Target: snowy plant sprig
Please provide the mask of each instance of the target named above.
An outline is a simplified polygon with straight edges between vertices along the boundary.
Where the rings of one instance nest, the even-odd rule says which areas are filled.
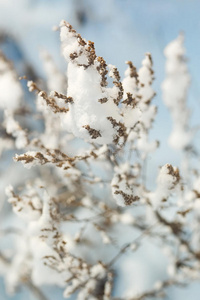
[[[175,149],[183,150],[188,147],[189,147],[192,141],[194,134],[193,130],[189,127],[190,111],[187,105],[187,100],[188,92],[190,84],[190,76],[188,71],[187,62],[185,55],[184,41],[184,37],[181,33],[177,38],[168,44],[164,51],[166,58],[166,78],[162,85],[163,97],[163,101],[170,111],[173,123],[173,127],[169,140],[170,145]]]
[[[140,154],[143,160],[147,157],[148,153],[155,151],[158,146],[158,141],[149,141],[149,132],[155,119],[157,109],[155,105],[152,105],[152,99],[156,96],[152,86],[154,78],[153,63],[152,58],[150,53],[146,53],[144,60],[143,59],[141,68],[137,72],[137,70],[131,61],[127,61],[128,67],[125,73],[125,77],[122,82],[124,90],[124,98],[122,103],[122,107],[125,124],[128,129],[128,139],[132,144],[132,149],[136,149]]]
[[[126,129],[122,119],[118,105],[122,98],[123,92],[119,74],[116,68],[113,67],[109,75],[114,78],[114,84],[113,88],[107,87],[107,75],[108,71],[106,63],[104,59],[96,55],[95,49],[93,43],[85,40],[73,29],[71,25],[63,21],[60,25],[60,33],[62,49],[63,54],[68,63],[68,69],[67,73],[68,81],[68,87],[67,96],[73,98],[73,103],[69,105],[69,112],[63,120],[63,126],[65,126],[77,137],[83,138],[87,141],[102,144],[109,144],[114,142],[119,143],[123,143],[126,136]]]
[[[80,300],[87,299],[117,299],[130,300],[162,297],[169,286],[187,283],[199,278],[200,263],[199,204],[200,195],[199,182],[199,172],[193,174],[194,182],[190,188],[183,174],[169,163],[162,166],[158,172],[155,188],[149,187],[143,177],[147,155],[156,149],[158,143],[149,141],[149,132],[156,115],[156,108],[152,103],[155,92],[152,87],[154,78],[151,55],[147,53],[142,63],[142,67],[137,71],[132,62],[128,61],[128,68],[122,81],[116,67],[106,63],[102,57],[98,57],[93,43],[84,39],[66,22],[61,22],[60,27],[62,53],[68,63],[67,77],[58,70],[53,61],[47,53],[43,53],[44,66],[47,74],[47,82],[40,83],[29,80],[28,87],[31,92],[36,92],[36,108],[44,126],[40,128],[31,126],[24,140],[20,137],[20,132],[27,132],[17,122],[11,113],[6,112],[7,130],[19,147],[25,148],[25,152],[15,154],[15,163],[20,162],[29,170],[23,169],[30,177],[28,182],[16,181],[19,174],[15,171],[13,180],[9,180],[6,190],[9,204],[12,208],[11,217],[0,230],[0,272],[4,278],[8,291],[13,294],[19,286],[25,285],[41,300],[45,299],[42,289],[44,285],[57,286],[63,289],[63,297],[68,298],[74,295]],[[116,290],[117,274],[123,274],[124,260],[131,258],[126,267],[126,274],[133,269],[137,269],[137,260],[140,270],[134,280],[135,286],[145,281],[147,264],[144,273],[141,264],[152,248],[164,253],[153,262],[155,267],[162,259],[167,263],[162,267],[165,274],[165,280],[160,280],[147,289],[143,284],[139,294],[135,289],[128,294],[128,290],[132,288],[133,282],[121,292]],[[3,246],[9,233],[9,243]],[[108,85],[107,76],[111,78],[112,84]],[[162,276],[155,274],[155,282]],[[128,267],[132,260],[134,268]],[[143,256],[140,262],[139,252]],[[151,263],[154,256],[150,256]]]
[[[7,110],[10,112],[13,112],[20,107],[22,98],[23,98],[23,92],[16,73],[11,62],[0,52],[0,109]]]
[[[8,134],[6,141],[9,135],[10,140],[7,145],[13,146],[13,140],[14,138],[16,148],[21,149],[27,145],[28,141],[27,134],[25,130],[23,130],[17,120],[16,122],[15,115],[16,111],[21,109],[22,107],[23,92],[15,70],[11,62],[0,52],[0,110],[3,110],[4,116],[4,120],[2,123],[6,131],[4,135]]]

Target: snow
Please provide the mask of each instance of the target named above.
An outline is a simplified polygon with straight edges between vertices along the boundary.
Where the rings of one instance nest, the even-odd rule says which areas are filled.
[[[68,69],[67,73],[68,83],[67,97],[72,97],[74,103],[69,104],[69,111],[63,119],[62,122],[64,127],[65,127],[77,137],[84,139],[88,142],[95,142],[99,144],[111,144],[117,134],[117,130],[112,125],[108,118],[112,116],[117,122],[121,122],[120,110],[113,100],[115,97],[115,90],[104,87],[101,87],[102,75],[98,68],[100,68],[100,61],[96,56],[92,63],[88,64],[92,50],[88,51],[90,46],[89,42],[84,41],[85,45],[80,45],[77,33],[72,32],[68,24],[64,22],[61,22],[61,37],[62,51],[65,58],[68,62]],[[78,57],[72,60],[69,55],[76,52]],[[86,127],[94,129],[94,134],[90,134]],[[99,100],[107,97],[107,102],[102,104]],[[84,67],[85,64],[88,67]]]
[[[190,84],[190,76],[188,72],[186,61],[184,44],[183,46],[184,39],[183,35],[179,35],[176,39],[168,44],[164,52],[167,59],[166,64],[166,78],[162,85],[163,97],[163,101],[170,111],[173,122],[173,127],[172,132],[169,138],[169,142],[171,146],[175,149],[179,150],[183,149],[187,147],[191,144],[194,134],[194,132],[189,126],[190,111],[188,108],[186,103],[188,91]]]
[[[101,163],[103,164],[114,138],[118,135],[117,128],[113,128],[106,118],[114,113],[117,122],[122,122],[129,130],[137,124],[136,128],[140,130],[140,137],[135,130],[129,134],[128,141],[135,142],[143,160],[157,148],[157,142],[149,139],[149,130],[152,126],[156,113],[156,106],[146,103],[154,94],[154,89],[150,83],[152,82],[151,65],[148,55],[144,59],[142,68],[138,70],[139,78],[138,86],[135,77],[130,77],[130,69],[128,68],[122,81],[124,92],[122,100],[126,99],[128,92],[135,98],[139,95],[141,99],[137,99],[134,109],[126,104],[119,105],[113,104],[118,94],[118,90],[115,85],[98,88],[102,78],[96,70],[98,65],[97,61],[86,69],[79,65],[80,77],[77,64],[88,64],[87,55],[72,34],[63,29],[61,36],[63,43],[62,49],[65,59],[69,62],[68,73],[70,86],[67,92],[66,76],[61,74],[46,52],[42,53],[48,81],[47,85],[49,92],[57,90],[72,97],[76,101],[72,104],[67,104],[71,110],[65,115],[54,115],[39,96],[37,100],[38,107],[44,118],[45,124],[45,130],[44,135],[40,135],[42,142],[46,148],[59,148],[60,119],[62,123],[62,130],[72,132],[74,136],[83,139],[88,142],[94,142],[102,146],[95,150],[96,155],[101,155]],[[12,288],[21,283],[15,270],[21,268],[22,275],[26,274],[26,267],[22,267],[23,263],[22,256],[26,257],[25,247],[31,251],[34,266],[32,276],[35,285],[46,284],[53,284],[64,285],[64,275],[60,276],[44,265],[42,259],[46,254],[53,255],[57,258],[56,253],[46,242],[39,239],[40,230],[35,224],[30,225],[30,232],[36,235],[31,241],[31,247],[26,247],[30,243],[23,237],[26,242],[22,250],[16,253],[16,264],[14,257],[13,264],[14,268],[8,284]],[[131,46],[140,47],[141,40],[135,38],[134,25],[123,33],[126,26],[122,21],[126,21],[123,17],[123,10],[116,16],[115,3],[109,0],[109,4],[101,3],[101,10],[96,14],[110,18],[110,13],[119,18],[120,23],[115,22],[114,32],[118,33],[115,40],[119,40],[119,53],[123,56],[120,50],[124,44],[126,48],[126,58],[128,52],[131,57],[136,57],[137,53],[132,54]],[[120,205],[119,212],[125,205],[123,196],[114,192],[121,191],[130,196],[141,194],[141,190],[134,187],[136,183],[127,181],[127,175],[131,174],[127,163],[120,163],[119,168],[114,170],[114,175],[111,188],[114,200]],[[177,176],[169,173],[169,165],[165,165],[160,171],[157,182],[157,188],[150,196],[154,209],[160,208],[163,204],[162,200],[176,192]],[[170,61],[166,68],[169,76],[173,77],[174,72],[179,68],[180,72],[188,73],[183,61],[181,66],[173,56],[184,56],[185,51],[178,39],[164,52]],[[26,147],[27,142],[24,131],[20,129],[20,126],[11,113],[7,120],[6,130],[15,140],[15,146],[19,149]],[[182,122],[180,127],[176,127],[174,136],[171,136],[171,144],[177,146],[182,150],[190,144],[194,133]],[[105,45],[106,31],[99,28],[97,23],[93,22],[93,30],[85,26],[81,30],[85,31],[85,36],[90,36],[94,29],[95,34],[100,41],[102,50],[111,52],[110,58],[115,62],[117,55],[113,52],[114,46]],[[60,186],[64,183],[67,188],[73,190],[75,181],[80,180],[81,172],[74,167],[67,171],[58,169],[60,173],[59,182]],[[29,197],[23,196],[23,203],[17,203],[13,210],[26,221],[31,221],[40,217],[40,213],[33,213],[28,202]],[[171,100],[180,95],[184,96],[186,91],[180,87],[183,83],[187,86],[189,77],[185,74],[180,83],[177,81],[178,90],[173,87],[173,94],[168,96],[167,104],[171,106]],[[123,213],[111,217],[115,222],[119,222],[121,226],[133,225],[135,221],[131,214]],[[43,216],[40,220],[41,227],[46,226],[48,230],[51,228],[50,221],[49,206],[44,204]],[[124,269],[124,273],[121,279],[125,279],[127,273],[132,274],[133,270],[141,272],[141,263],[129,265],[130,258]],[[0,96],[0,108],[7,109],[12,112],[20,106],[20,99],[14,105],[11,100],[1,102]],[[78,299],[84,299],[88,293],[87,289],[95,289],[95,280],[89,280],[82,292],[78,294]],[[188,202],[195,202],[194,206],[198,215],[199,204],[194,191],[186,195]],[[22,27],[19,21],[17,26],[11,26],[20,28],[19,32],[24,30],[28,32],[27,38],[33,36],[29,32],[28,22]],[[157,70],[161,70],[162,66],[157,49],[154,53],[155,61],[157,61]],[[74,279],[72,286],[68,286],[65,292],[65,296],[69,296],[72,290],[79,282]],[[89,133],[88,125],[102,135],[94,139]],[[69,59],[69,55],[78,50],[79,52],[84,51],[73,62]],[[34,206],[41,210],[41,202],[37,197],[31,196]],[[188,120],[190,115],[187,109],[180,107],[182,111],[181,116]],[[86,196],[82,201],[83,205],[87,202],[90,207],[95,206],[90,198]],[[69,148],[69,137],[62,136],[62,145]],[[141,281],[141,276],[135,276],[139,281],[139,287],[145,285],[146,278]],[[36,24],[38,22],[36,5],[32,10]],[[0,150],[6,148],[6,139],[0,140]],[[149,43],[151,38],[149,34],[145,41],[149,46],[154,48],[155,43]],[[113,77],[114,66],[108,65],[109,76]],[[110,242],[109,237],[100,231],[104,242]],[[174,111],[175,120],[180,122],[180,113]],[[46,21],[51,22],[53,14],[46,14]],[[194,189],[199,192],[199,182],[195,180]],[[108,98],[106,103],[100,104],[98,99]],[[164,87],[169,91],[173,82],[169,80],[169,84]],[[36,151],[28,151],[27,155],[35,156]],[[102,178],[95,176],[93,182],[99,182]],[[2,1],[5,7],[11,8],[7,1]],[[150,8],[147,4],[148,12],[156,9],[154,5]],[[127,38],[127,43],[121,41],[124,34]],[[16,95],[20,96],[19,90],[15,86]],[[11,196],[10,202],[14,203],[16,198]],[[22,7],[24,2],[20,0],[18,6]],[[112,8],[104,13],[104,7]],[[142,30],[138,24],[139,37]],[[53,73],[57,73],[56,80],[53,79]],[[30,166],[40,163],[35,160]],[[2,15],[1,23],[5,23],[5,19]],[[177,168],[173,168],[173,173],[177,173]],[[161,77],[158,71],[157,76],[159,81]],[[85,280],[87,276],[82,275],[81,279]],[[29,45],[28,38],[24,44]],[[160,126],[162,133],[164,137],[162,125]],[[9,148],[14,146],[11,141]],[[155,172],[156,166],[150,171]],[[134,242],[131,249],[135,250]],[[21,213],[16,210],[22,208]],[[131,297],[136,290],[132,290]],[[88,48],[89,43],[84,39],[86,43]],[[12,179],[17,183],[17,178]],[[143,198],[140,203],[145,203]],[[38,23],[39,29],[42,23]],[[66,26],[62,22],[61,27]],[[119,144],[123,145],[123,139]],[[102,273],[96,272],[97,276]],[[140,24],[145,23],[143,19]],[[97,97],[95,89],[98,90]],[[39,250],[36,254],[35,248]],[[149,20],[148,25],[153,21]],[[110,36],[112,32],[108,30]],[[30,53],[34,53],[32,48]],[[52,271],[52,276],[48,275]],[[48,173],[45,169],[44,174]],[[68,35],[68,41],[65,40]],[[104,247],[109,245],[105,243]]]
[[[157,179],[157,186],[156,190],[151,196],[151,200],[155,208],[156,207],[162,206],[162,202],[166,200],[176,188],[179,183],[180,178],[179,175],[178,168],[174,167],[173,167],[169,164],[165,164],[160,170]]]
[[[20,107],[22,96],[23,94],[21,86],[17,78],[17,76],[10,63],[6,60],[4,56],[0,52],[0,109],[6,109],[10,111],[13,111]]]

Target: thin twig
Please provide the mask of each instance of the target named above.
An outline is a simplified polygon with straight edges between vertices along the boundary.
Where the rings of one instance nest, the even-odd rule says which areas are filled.
[[[118,259],[122,254],[126,252],[127,249],[131,247],[132,244],[137,242],[139,241],[151,231],[155,226],[156,225],[159,223],[157,222],[152,225],[153,226],[148,227],[145,231],[143,231],[141,235],[140,235],[135,239],[131,242],[124,245],[117,254],[118,255],[115,255],[107,265],[108,268],[110,268]]]

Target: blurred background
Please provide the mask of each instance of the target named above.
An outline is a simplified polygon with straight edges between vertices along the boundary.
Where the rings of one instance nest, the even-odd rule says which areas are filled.
[[[155,74],[154,88],[157,94],[154,102],[158,107],[158,114],[151,133],[151,137],[160,141],[160,146],[155,155],[149,158],[148,168],[149,172],[149,184],[153,186],[158,166],[167,163],[179,165],[179,153],[171,150],[168,145],[167,140],[171,130],[171,118],[162,101],[161,84],[165,77],[165,58],[163,53],[164,47],[182,31],[185,36],[185,44],[188,61],[189,70],[191,74],[191,86],[187,104],[191,110],[191,126],[197,126],[200,122],[200,88],[199,84],[200,72],[200,42],[199,38],[200,30],[200,0],[170,0],[166,1],[154,0],[35,0],[0,0],[0,50],[14,63],[20,77],[26,73],[30,79],[44,78],[44,73],[39,55],[40,49],[46,49],[54,58],[61,70],[65,71],[67,66],[60,54],[59,33],[52,30],[63,18],[67,21],[85,38],[94,42],[97,54],[104,57],[106,62],[117,66],[122,77],[126,67],[125,60],[131,60],[138,69],[146,52],[151,52],[153,58]],[[185,290],[173,288],[169,291],[169,299],[184,300],[199,300],[200,294],[200,284],[195,283]],[[0,281],[0,300],[9,299],[5,294],[3,283]],[[22,291],[12,299],[32,299]],[[154,261],[156,261],[156,252],[152,256],[152,273],[154,270]],[[51,288],[50,294],[55,293],[56,299],[60,299],[57,291]]]

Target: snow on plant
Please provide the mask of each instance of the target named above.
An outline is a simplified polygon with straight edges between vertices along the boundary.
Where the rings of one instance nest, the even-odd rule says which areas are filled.
[[[28,80],[27,85],[30,92],[35,92],[36,111],[24,110],[22,90],[14,69],[1,53],[0,60],[0,107],[3,112],[2,117],[0,153],[5,157],[9,157],[9,149],[15,152],[13,173],[17,162],[28,168],[26,181],[6,182],[6,195],[16,217],[9,215],[11,222],[6,222],[5,216],[1,225],[0,272],[4,279],[8,293],[15,293],[20,285],[24,285],[39,299],[47,299],[43,290],[43,285],[57,285],[64,290],[63,297],[69,299],[74,293],[78,299],[109,299],[134,300],[163,297],[168,286],[186,284],[195,279],[199,279],[200,262],[199,205],[200,194],[198,169],[192,170],[193,183],[187,185],[184,176],[178,168],[168,163],[160,168],[158,172],[156,189],[149,190],[143,176],[145,169],[145,162],[150,152],[154,152],[159,145],[157,141],[150,141],[149,134],[158,109],[152,103],[155,94],[152,85],[154,79],[153,64],[150,52],[145,55],[141,68],[137,70],[131,61],[127,61],[128,68],[122,81],[116,66],[107,65],[104,59],[96,54],[94,43],[85,40],[66,21],[60,23],[60,33],[62,53],[68,64],[67,75],[60,72],[49,54],[43,50],[41,54],[47,76],[47,82],[43,84]],[[164,100],[171,111],[174,123],[172,146],[183,150],[193,141],[188,119],[189,115],[186,105],[186,97],[189,81],[189,77],[185,61],[182,36],[178,38],[165,49],[167,60],[167,77],[163,84]],[[123,290],[120,295],[116,295],[116,285],[117,275],[122,269],[121,257],[127,252],[139,252],[146,236],[149,245],[161,245],[167,261],[165,279],[154,283],[151,289],[147,289],[144,284],[140,294]],[[37,123],[31,121],[37,116]],[[108,84],[108,76],[113,83]],[[127,237],[126,230],[132,232]],[[7,241],[8,234],[12,239]],[[144,281],[142,276],[140,282]]]
[[[189,127],[189,122],[190,112],[186,105],[187,95],[188,90],[190,82],[190,76],[188,72],[185,55],[185,50],[183,46],[183,35],[179,35],[177,39],[171,42],[165,49],[164,53],[167,59],[166,67],[166,71],[167,77],[163,83],[162,87],[163,91],[163,99],[166,105],[170,110],[173,121],[173,126],[172,133],[169,140],[170,143],[173,148],[183,149],[189,146],[193,137],[193,133]]]

